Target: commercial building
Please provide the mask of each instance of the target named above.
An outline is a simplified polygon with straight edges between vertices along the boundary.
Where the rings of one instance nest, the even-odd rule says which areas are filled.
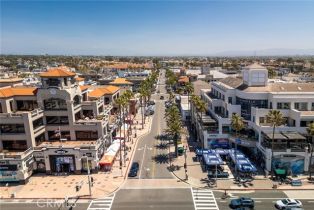
[[[237,113],[244,119],[245,125],[245,129],[241,132],[238,143],[240,147],[253,153],[257,162],[262,164],[266,170],[271,171],[271,162],[272,152],[271,148],[272,128],[266,117],[269,111],[273,109],[280,110],[285,120],[284,124],[276,128],[273,154],[275,167],[287,167],[288,173],[299,174],[308,171],[310,153],[308,149],[307,133],[306,129],[308,125],[314,121],[314,83],[268,83],[268,70],[262,66],[257,64],[253,64],[244,68],[242,72],[242,79],[238,78],[230,77],[211,83],[211,90],[202,90],[201,98],[207,103],[207,112],[202,114],[192,107],[193,112],[192,119],[192,125],[197,135],[199,140],[205,148],[229,144],[235,144],[237,138],[231,128],[231,119],[233,114]]]
[[[98,163],[102,156],[106,147],[111,143],[112,133],[116,128],[117,120],[113,120],[111,124],[109,119],[114,112],[113,107],[114,100],[119,97],[120,88],[113,86],[102,87],[98,88],[89,86],[80,86],[75,73],[68,71],[63,68],[55,68],[40,74],[41,82],[41,87],[5,87],[0,89],[0,182],[15,181],[25,182],[34,173],[58,174],[63,173],[69,174],[73,173],[78,174],[87,170],[87,158],[92,171],[98,171]]]

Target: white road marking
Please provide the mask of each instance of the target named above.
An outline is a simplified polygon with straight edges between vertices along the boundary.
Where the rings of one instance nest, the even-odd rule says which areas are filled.
[[[112,206],[113,201],[115,197],[115,194],[112,195],[108,197],[103,198],[95,200],[92,200],[89,205],[87,209],[88,210],[110,210]]]
[[[141,178],[142,170],[144,160],[146,149],[146,145],[145,143],[143,155],[141,163],[140,171],[139,176],[139,180]]]
[[[195,189],[191,188],[191,192],[195,210],[202,210],[200,209],[209,210],[219,210],[217,203],[212,190],[206,189]]]

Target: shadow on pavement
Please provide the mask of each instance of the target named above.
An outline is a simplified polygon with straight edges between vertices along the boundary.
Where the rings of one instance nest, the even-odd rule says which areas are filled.
[[[168,149],[168,144],[166,143],[160,143],[154,146],[157,147],[155,148],[162,150]]]
[[[168,154],[159,154],[157,155],[153,157],[152,156],[153,161],[155,161],[157,163],[162,164],[169,163],[169,158]]]

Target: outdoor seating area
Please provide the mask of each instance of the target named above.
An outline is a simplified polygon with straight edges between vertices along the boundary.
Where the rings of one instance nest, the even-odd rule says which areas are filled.
[[[208,174],[208,178],[226,178],[230,176],[226,171],[224,165],[233,167],[235,168],[240,176],[248,176],[252,177],[257,171],[256,167],[250,161],[241,151],[233,149],[196,149],[195,152],[197,158],[202,164],[203,168]],[[228,165],[228,160],[231,160],[231,164]]]

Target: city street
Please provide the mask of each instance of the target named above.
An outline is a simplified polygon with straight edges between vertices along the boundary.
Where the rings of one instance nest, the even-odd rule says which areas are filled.
[[[159,135],[162,134],[166,127],[166,123],[164,119],[165,108],[164,104],[164,100],[160,100],[160,95],[166,95],[166,92],[164,84],[165,83],[164,70],[162,76],[158,83],[163,85],[157,85],[156,92],[159,90],[160,94],[153,94],[150,100],[155,100],[155,112],[151,119],[152,119],[152,125],[150,133],[149,133],[141,138],[143,139],[139,139],[133,160],[134,162],[138,162],[140,165],[140,169],[137,178],[142,179],[150,179],[173,178],[172,174],[167,170],[168,162],[168,150],[167,143],[155,138]]]

